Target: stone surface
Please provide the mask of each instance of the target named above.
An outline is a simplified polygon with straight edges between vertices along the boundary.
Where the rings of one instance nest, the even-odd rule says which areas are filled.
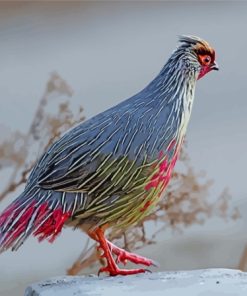
[[[198,296],[247,296],[247,273],[241,272],[237,270],[225,269],[207,269],[205,270],[182,271],[151,273],[124,277],[120,276],[114,277],[102,277],[92,276],[74,277],[68,276],[55,278],[38,283],[33,284],[26,289],[25,296],[96,296],[109,296],[113,295],[120,296],[124,296],[128,295],[132,296],[147,295],[162,296],[166,295],[173,296],[181,295]]]

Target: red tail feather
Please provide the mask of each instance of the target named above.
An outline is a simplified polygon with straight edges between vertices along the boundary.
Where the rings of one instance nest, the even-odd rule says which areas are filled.
[[[61,231],[63,226],[67,219],[71,216],[71,212],[67,212],[63,213],[62,209],[60,208],[53,211],[52,212],[48,210],[46,214],[48,214],[48,219],[45,220],[37,229],[34,233],[34,236],[38,236],[39,241],[43,241],[41,240],[48,238],[49,242],[53,242],[57,236]]]
[[[46,239],[48,239],[50,243],[54,241],[61,231],[63,226],[67,219],[69,219],[72,214],[71,211],[67,211],[63,212],[61,204],[55,209],[50,208],[47,201],[40,205],[38,203],[35,199],[31,203],[26,205],[25,207],[20,205],[19,203],[15,202],[4,211],[0,217],[0,251],[5,250],[11,247],[16,250],[30,234],[33,233],[33,235],[38,237],[39,241]]]

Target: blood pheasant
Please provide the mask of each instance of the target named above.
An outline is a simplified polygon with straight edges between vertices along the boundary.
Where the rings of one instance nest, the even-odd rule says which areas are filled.
[[[160,72],[144,89],[132,97],[80,124],[66,133],[63,137],[53,144],[37,163],[30,175],[24,191],[0,216],[0,252],[8,249],[17,250],[30,234],[37,236],[40,240],[47,239],[52,242],[60,232],[64,225],[80,227],[92,238],[98,242],[107,263],[105,267],[100,268],[100,272],[107,272],[111,275],[125,275],[146,272],[143,268],[130,270],[118,268],[113,256],[115,254],[120,262],[128,261],[148,266],[152,265],[153,261],[125,251],[114,245],[105,238],[104,232],[107,227],[118,227],[125,228],[136,223],[149,213],[156,204],[168,183],[182,144],[191,112],[194,96],[196,81],[210,71],[218,69],[215,59],[215,52],[206,41],[194,36],[181,36],[179,45]]]

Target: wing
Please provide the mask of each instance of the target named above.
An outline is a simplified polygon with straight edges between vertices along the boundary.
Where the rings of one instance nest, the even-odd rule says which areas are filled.
[[[31,174],[29,183],[34,181],[43,188],[48,189],[70,191],[89,191],[105,179],[105,187],[108,179],[110,179],[115,173],[119,172],[124,168],[135,165],[135,167],[143,163],[145,151],[145,145],[141,145],[146,135],[143,129],[137,129],[137,122],[133,123],[138,116],[135,109],[130,111],[127,104],[123,107],[113,108],[79,125],[68,132],[45,153]],[[139,152],[132,148],[139,147]]]
[[[36,183],[44,189],[51,189],[55,190],[94,193],[112,196],[115,194],[124,194],[124,190],[128,191],[132,188],[141,185],[150,174],[150,170],[148,169],[157,158],[162,143],[160,142],[161,138],[168,147],[175,134],[165,127],[164,131],[161,127],[173,119],[169,115],[172,109],[168,106],[162,110],[163,116],[156,117],[159,110],[154,110],[152,106],[146,102],[135,100],[134,103],[126,101],[121,104],[106,111],[79,125],[67,133],[47,151],[36,166],[30,177],[31,182],[34,178]]]

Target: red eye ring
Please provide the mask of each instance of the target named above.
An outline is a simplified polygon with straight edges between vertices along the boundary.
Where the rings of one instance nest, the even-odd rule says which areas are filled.
[[[205,65],[209,65],[211,62],[211,57],[208,55],[207,55],[203,57],[202,60],[203,64]]]

